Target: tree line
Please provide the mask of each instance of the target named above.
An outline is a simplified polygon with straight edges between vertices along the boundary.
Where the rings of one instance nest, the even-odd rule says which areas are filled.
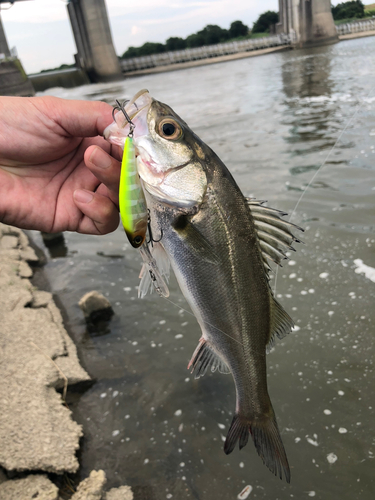
[[[260,15],[253,25],[252,30],[240,20],[233,21],[228,29],[221,28],[220,26],[209,24],[201,30],[184,38],[178,37],[171,37],[167,39],[165,43],[146,42],[141,47],[129,47],[120,58],[124,59],[143,56],[167,52],[216,44],[238,39],[248,38],[255,34],[262,33],[266,36],[268,35],[272,26],[279,22],[279,16],[278,12],[272,11],[266,11]],[[332,8],[332,13],[334,20],[363,18],[367,15],[375,15],[375,11],[366,11],[364,4],[359,0],[353,0],[340,3]]]
[[[340,3],[335,6],[332,6],[332,13],[334,20],[350,19],[357,18],[359,19],[365,17],[365,11],[364,4],[359,0],[351,1]]]
[[[216,44],[249,37],[253,33],[269,33],[270,25],[278,22],[278,13],[272,11],[268,11],[260,15],[258,19],[254,24],[252,30],[240,20],[233,21],[228,29],[221,28],[220,26],[209,24],[201,30],[196,33],[192,34],[185,38],[177,37],[171,37],[164,43],[147,42],[140,47],[129,47],[120,58],[131,58],[171,51],[182,50],[188,48],[193,48]]]

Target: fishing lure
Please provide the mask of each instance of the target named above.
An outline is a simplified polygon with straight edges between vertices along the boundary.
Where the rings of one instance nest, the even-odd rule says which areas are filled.
[[[160,296],[169,297],[169,290],[148,247],[148,243],[146,239],[147,228],[149,230],[150,244],[154,242],[151,231],[146,201],[140,179],[138,173],[133,134],[135,126],[125,109],[124,105],[116,100],[117,105],[115,109],[121,110],[130,126],[130,130],[125,142],[121,167],[119,193],[119,204],[121,220],[126,234],[131,245],[140,251],[145,267],[148,271],[150,280],[155,289]]]
[[[146,201],[137,169],[135,150],[131,128],[131,131],[125,141],[124,149],[121,167],[119,195],[119,205],[121,218],[124,229],[131,245],[135,248],[141,247],[145,241],[148,223],[148,215]]]

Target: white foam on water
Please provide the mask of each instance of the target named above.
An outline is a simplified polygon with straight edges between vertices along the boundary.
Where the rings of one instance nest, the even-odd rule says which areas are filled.
[[[324,272],[320,274],[319,277],[323,279],[327,278],[329,275],[329,273],[328,272]]]
[[[327,456],[327,461],[331,464],[335,463],[337,461],[338,457],[333,453],[329,453]]]
[[[365,265],[361,259],[356,259],[355,258],[354,263],[356,266],[355,273],[360,274],[364,274],[366,278],[370,279],[371,281],[375,283],[375,268],[373,268],[367,265]]]
[[[306,438],[309,444],[310,444],[317,447],[318,446],[318,442],[310,438]]]
[[[340,427],[338,430],[338,431],[340,434],[344,434],[348,432],[346,428]]]
[[[248,498],[248,497],[251,493],[253,489],[254,488],[250,485],[248,485],[238,494],[237,499],[240,500],[244,500]]]

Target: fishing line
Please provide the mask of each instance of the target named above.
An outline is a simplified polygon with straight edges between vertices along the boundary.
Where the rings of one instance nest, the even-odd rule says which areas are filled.
[[[318,169],[314,174],[305,188],[301,194],[289,218],[290,223],[300,203],[313,182],[327,162],[332,153],[340,141],[342,137],[357,114],[366,102],[366,101],[373,92],[375,88],[375,84],[370,90],[370,91],[363,100],[362,103],[358,104],[356,109],[340,133],[334,144],[331,148],[323,162]],[[275,274],[275,280],[273,293],[276,295],[277,276],[278,276],[279,267],[277,267]]]
[[[204,323],[214,328],[218,331],[222,333],[242,346],[244,345],[239,341],[223,331],[217,327],[204,320],[202,320],[203,322]],[[163,298],[178,308],[191,315],[196,319],[197,319],[194,314],[178,305],[169,299],[163,296]]]

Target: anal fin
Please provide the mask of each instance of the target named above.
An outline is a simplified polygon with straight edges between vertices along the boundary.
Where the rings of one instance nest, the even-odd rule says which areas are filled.
[[[267,352],[271,349],[277,336],[280,340],[281,339],[291,332],[292,328],[294,327],[294,323],[292,319],[274,297],[271,297],[271,320],[270,337],[267,343]]]
[[[189,369],[192,368],[191,373],[195,372],[195,378],[197,379],[204,375],[210,366],[212,372],[214,372],[217,370],[222,373],[226,374],[231,373],[227,365],[221,358],[218,354],[214,352],[205,339],[202,337],[200,340],[198,345],[194,352],[190,361],[187,368]]]

